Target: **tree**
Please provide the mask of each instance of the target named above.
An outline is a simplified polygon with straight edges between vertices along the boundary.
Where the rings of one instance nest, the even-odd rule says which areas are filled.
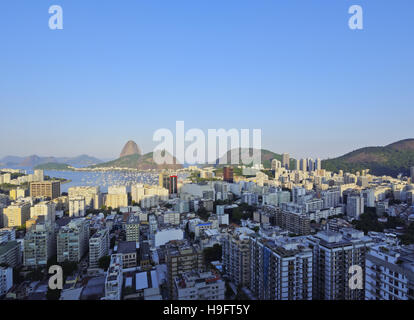
[[[99,268],[101,268],[105,270],[105,272],[108,268],[110,264],[110,256],[105,256],[101,257],[98,261]]]

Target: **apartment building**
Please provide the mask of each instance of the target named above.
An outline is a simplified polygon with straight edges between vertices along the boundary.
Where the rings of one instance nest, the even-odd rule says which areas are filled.
[[[32,225],[26,234],[23,243],[23,264],[26,266],[46,266],[48,260],[56,254],[56,235],[54,225],[49,222],[45,221],[44,216],[40,216],[34,225]]]
[[[414,246],[400,246],[393,244],[388,244],[382,243],[373,246],[366,256],[365,276],[365,300],[414,300]]]
[[[250,251],[251,269],[255,272],[251,272],[250,289],[257,298],[263,300],[312,300],[313,255],[312,251],[307,244],[305,237],[298,237],[290,238],[286,237],[275,239],[265,239],[256,235],[252,235],[250,239]]]
[[[181,274],[192,271],[201,270],[204,266],[202,253],[201,248],[197,245],[191,245],[185,241],[171,241],[165,245],[165,257],[167,268],[167,282],[168,284],[170,297],[173,297],[174,289],[174,279]]]
[[[42,182],[34,182],[30,183],[30,196],[34,198],[39,197],[44,197],[52,199],[58,198],[60,195],[60,181],[44,181]]]
[[[25,224],[28,219],[29,221],[30,217],[30,208],[31,206],[29,202],[25,202],[21,201],[22,202],[16,202],[9,206],[3,210],[3,223],[4,227],[19,227]]]
[[[72,187],[68,189],[68,194],[69,200],[75,198],[80,198],[78,197],[84,198],[85,202],[85,208],[88,209],[100,209],[102,206],[102,195],[99,187],[89,186],[78,186],[76,187]]]
[[[50,222],[48,223],[52,223],[55,221],[56,211],[56,205],[54,202],[50,201],[44,201],[37,204],[30,208],[30,218],[32,219],[36,219],[41,216],[44,216],[46,221]]]
[[[122,295],[123,275],[123,259],[121,254],[112,254],[111,257],[110,265],[107,271],[107,274],[105,280],[105,296],[101,299],[106,300],[121,300]]]
[[[308,237],[309,246],[313,251],[313,295],[314,299],[329,300],[363,300],[365,295],[364,289],[352,289],[349,285],[349,280],[352,275],[349,271],[351,266],[359,266],[365,271],[365,261],[366,253],[373,244],[373,240],[362,232],[351,228],[343,228],[340,232],[328,231],[322,231],[313,236]]]
[[[67,225],[60,228],[57,235],[57,262],[71,261],[75,262],[79,262],[88,249],[89,245],[89,221],[84,218],[79,218],[71,220]]]
[[[110,245],[109,240],[109,234],[108,229],[105,228],[96,232],[89,240],[89,268],[99,268],[99,259],[104,256],[108,255]]]
[[[72,217],[81,217],[85,216],[86,212],[86,204],[85,197],[81,196],[78,196],[74,197],[69,197],[68,201],[69,203],[69,216]]]
[[[3,264],[13,268],[19,266],[21,263],[21,247],[20,243],[15,240],[0,244],[0,265]]]
[[[173,300],[225,300],[225,283],[218,274],[211,272],[190,271],[179,275],[174,280],[174,289]]]
[[[128,195],[127,190],[125,186],[112,186],[108,188],[108,193],[106,196],[105,205],[114,209],[117,208],[123,207],[127,207],[128,205]]]
[[[140,238],[140,231],[139,233],[140,225],[140,221],[139,216],[134,215],[130,215],[126,224],[125,225],[126,241],[128,241],[139,242]]]
[[[13,285],[13,269],[10,267],[6,267],[0,266],[0,297],[6,294],[10,289]]]
[[[228,232],[223,236],[222,243],[222,259],[225,273],[233,283],[247,287],[249,286],[250,282],[250,241],[248,236],[255,232],[245,226]]]

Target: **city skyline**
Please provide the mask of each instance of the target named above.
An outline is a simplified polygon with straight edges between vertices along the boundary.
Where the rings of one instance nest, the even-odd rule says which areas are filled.
[[[411,14],[414,4],[397,0],[391,7],[384,1],[358,1],[364,10],[364,30],[350,30],[348,25],[350,1],[329,2],[315,1],[311,3],[263,1],[259,3],[228,1],[158,3],[154,2],[125,2],[122,7],[114,3],[61,1],[64,19],[64,30],[48,29],[48,1],[3,3],[0,12],[0,27],[4,48],[0,54],[5,76],[0,79],[0,109],[11,121],[4,121],[0,129],[0,134],[8,139],[0,139],[0,158],[8,155],[73,156],[85,154],[105,159],[117,158],[120,150],[126,141],[135,140],[145,154],[153,149],[152,135],[159,128],[173,128],[177,120],[186,121],[186,127],[203,129],[262,128],[262,148],[279,153],[286,152],[295,158],[333,158],[366,146],[381,146],[412,137],[411,127],[413,92],[411,82],[414,47],[409,40],[414,25]]]

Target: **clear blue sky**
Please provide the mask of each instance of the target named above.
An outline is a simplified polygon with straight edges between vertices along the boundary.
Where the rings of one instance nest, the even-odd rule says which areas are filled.
[[[277,152],[288,152],[295,157],[332,157],[367,145],[382,145],[414,136],[414,1],[406,0],[167,0],[94,1],[90,0],[1,0],[0,5],[0,115],[0,156],[37,154],[41,155],[72,156],[85,153],[104,158],[116,157],[127,140],[135,140],[145,152],[151,152],[153,131],[164,127],[174,129],[176,120],[184,120],[187,128],[262,128],[262,146]],[[355,3],[364,8],[364,31],[353,31],[348,28],[348,8]],[[63,6],[64,30],[51,31],[48,27],[48,7],[54,4]]]

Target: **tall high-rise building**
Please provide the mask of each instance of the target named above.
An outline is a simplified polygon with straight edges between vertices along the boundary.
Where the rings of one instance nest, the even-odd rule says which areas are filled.
[[[282,165],[281,161],[277,160],[278,159],[273,159],[271,163],[271,170],[275,171],[276,170],[282,167]]]
[[[414,183],[414,166],[410,168],[410,170],[411,182]]]
[[[99,259],[104,256],[108,255],[110,243],[109,245],[109,234],[108,229],[105,228],[96,232],[89,240],[89,268],[99,268]]]
[[[35,181],[39,182],[43,182],[44,180],[44,171],[40,169],[36,169],[38,170],[34,170],[34,175],[33,173],[35,180]]]
[[[282,167],[286,169],[289,169],[290,165],[290,157],[288,153],[283,153],[282,156]]]
[[[301,159],[300,160],[300,170],[303,171],[307,171],[308,169],[307,160],[303,158]]]
[[[171,175],[169,178],[169,193],[172,194],[177,194],[178,192],[178,185],[177,187],[178,181],[178,177],[175,175]]]
[[[128,205],[128,195],[127,191],[126,186],[110,186],[108,189],[108,193],[106,196],[106,200],[105,205],[114,209],[114,208],[127,207]]]
[[[88,249],[89,245],[89,221],[84,218],[78,218],[70,221],[67,225],[60,228],[57,235],[57,262],[62,262],[66,261],[79,262]]]
[[[398,246],[381,243],[373,246],[366,256],[365,277],[365,300],[414,300],[414,275],[412,268],[414,261],[414,249],[410,246]]]
[[[342,228],[340,232],[328,231],[322,231],[313,236],[308,236],[309,247],[313,249],[313,298],[320,300],[364,300],[365,293],[363,289],[354,289],[350,287],[349,283],[352,273],[350,273],[351,267],[356,265],[365,270],[365,261],[366,253],[373,244],[373,240],[362,232],[351,228]]]
[[[3,209],[3,223],[4,227],[19,227],[25,224],[27,222],[26,221],[30,219],[30,207],[31,207],[29,202],[17,202]]]
[[[50,201],[44,201],[37,204],[30,208],[30,215],[31,219],[35,219],[41,216],[44,216],[46,221],[50,223],[54,223],[55,219],[56,211],[56,205],[54,202]]]
[[[139,229],[140,225],[140,221],[139,217],[131,214],[125,226],[126,236],[126,241],[130,241],[139,242],[140,240],[140,234]]]
[[[68,189],[68,196],[69,200],[75,198],[83,197],[85,200],[85,208],[88,209],[100,209],[102,205],[102,196],[99,187],[87,186],[78,186],[76,187],[72,187]]]
[[[297,159],[295,161],[295,170],[298,171],[300,170],[300,161],[301,160]]]
[[[122,293],[123,277],[123,254],[112,254],[110,264],[106,274],[105,283],[105,295],[104,300],[121,300]]]
[[[0,244],[0,265],[5,264],[13,268],[18,267],[21,263],[21,243],[15,240],[13,240]]]
[[[314,167],[315,171],[321,170],[322,164],[321,160],[322,159],[318,158],[315,160],[315,164]]]
[[[203,256],[201,248],[197,244],[191,245],[184,241],[176,241],[174,242],[170,242],[165,245],[165,250],[166,254],[165,258],[167,267],[167,280],[169,291],[170,297],[173,297],[174,289],[174,279],[178,276],[187,272],[202,270],[204,266],[203,260]]]
[[[25,236],[23,244],[23,262],[25,266],[46,266],[48,260],[56,254],[56,240],[54,227],[54,223],[49,222],[45,220],[45,216],[39,216],[35,224],[31,226]]]
[[[86,208],[85,199],[83,196],[76,196],[78,197],[73,197],[69,198],[68,203],[69,201],[69,216],[72,217],[81,217],[85,216],[86,212]]]
[[[222,246],[222,256],[224,269],[226,274],[235,285],[249,286],[250,282],[250,252],[249,235],[253,233],[252,229],[245,228],[239,228],[231,232],[226,233],[223,237]]]
[[[307,161],[307,167],[309,172],[311,172],[315,170],[314,164],[315,166],[315,164],[312,158],[308,158]]]
[[[272,241],[253,235],[250,239],[250,256],[251,260],[250,264],[251,276],[249,287],[253,294],[260,300],[312,300],[313,260],[313,255],[312,251],[307,244],[306,237],[282,238]]]
[[[45,181],[41,182],[34,182],[30,183],[30,196],[33,197],[44,197],[52,199],[58,198],[60,195],[60,181]]]
[[[2,296],[6,294],[10,289],[13,285],[13,269],[10,267],[6,267],[0,266],[0,296]]]
[[[234,179],[233,167],[224,167],[223,170],[223,181],[230,182],[228,183],[233,183]]]
[[[359,219],[359,216],[364,213],[364,197],[362,197],[358,195],[352,195],[347,197],[346,213],[348,217],[352,218],[353,219]]]

